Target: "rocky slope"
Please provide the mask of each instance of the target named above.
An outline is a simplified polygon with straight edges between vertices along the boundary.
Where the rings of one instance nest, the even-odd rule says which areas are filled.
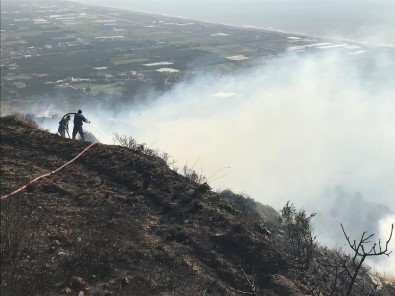
[[[217,194],[210,191],[207,186],[194,183],[169,169],[165,163],[156,157],[146,155],[123,147],[98,144],[94,146],[80,158],[57,173],[30,186],[24,191],[1,201],[2,217],[2,295],[77,295],[81,292],[91,295],[236,295],[240,291],[252,293],[253,287],[252,278],[263,295],[274,295],[283,289],[283,283],[277,280],[287,268],[287,264],[271,245],[269,240],[257,227],[259,221],[236,210],[233,204]],[[65,139],[38,129],[28,122],[5,116],[1,121],[1,196],[8,193],[38,176],[54,170],[75,156],[86,147],[87,143]]]
[[[119,146],[97,144],[81,157],[60,171],[30,186],[26,190],[1,201],[1,295],[8,295],[308,295],[309,291],[304,281],[296,280],[287,256],[278,250],[258,215],[249,215],[239,209],[234,202],[210,190],[207,184],[198,184],[171,170],[162,159]],[[38,176],[53,171],[75,156],[86,147],[87,143],[65,139],[37,128],[31,123],[16,116],[1,117],[1,195],[7,194]]]

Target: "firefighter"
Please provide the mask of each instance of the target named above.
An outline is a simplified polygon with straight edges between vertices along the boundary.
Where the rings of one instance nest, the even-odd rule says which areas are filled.
[[[66,130],[68,135],[69,135],[69,127],[68,127],[70,120],[70,115],[65,116],[67,117],[63,117],[59,123],[58,131],[61,136],[61,137],[65,138],[66,136]]]
[[[90,123],[90,121],[84,117],[81,110],[78,110],[74,117],[74,126],[72,135],[72,139],[76,139],[75,138],[78,132],[79,133],[82,140],[83,142],[84,140],[84,134],[82,126],[83,126],[83,122],[88,123]]]

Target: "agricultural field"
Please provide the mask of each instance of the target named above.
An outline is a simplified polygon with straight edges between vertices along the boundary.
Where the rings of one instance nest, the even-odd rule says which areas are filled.
[[[1,21],[1,112],[16,106],[16,100],[23,104],[24,100],[71,93],[81,95],[88,93],[92,95],[115,92],[126,98],[131,98],[141,89],[151,88],[157,91],[163,91],[180,81],[201,72],[212,72],[223,75],[254,64],[254,60],[282,54],[290,50],[302,55],[305,49],[318,50],[315,44],[323,44],[324,40],[307,38],[298,35],[248,28],[240,28],[164,16],[146,14],[108,8],[89,6],[72,2],[56,2],[45,0],[27,0],[17,1],[6,0],[2,2]],[[350,47],[344,50],[357,50]]]

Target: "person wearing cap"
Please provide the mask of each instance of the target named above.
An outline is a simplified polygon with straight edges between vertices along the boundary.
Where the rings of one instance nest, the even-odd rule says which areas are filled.
[[[58,131],[61,136],[61,137],[65,138],[66,137],[65,134],[67,130],[67,134],[69,130],[68,124],[69,126],[70,116],[70,115],[65,116],[67,117],[63,117],[59,123]]]
[[[78,132],[79,133],[82,140],[84,141],[84,134],[82,126],[83,126],[83,122],[90,123],[90,121],[85,118],[81,110],[78,110],[74,117],[74,126],[72,135],[72,139],[76,139],[75,138]]]

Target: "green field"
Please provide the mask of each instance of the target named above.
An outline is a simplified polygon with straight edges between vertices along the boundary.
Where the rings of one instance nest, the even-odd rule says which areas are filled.
[[[115,65],[132,64],[140,64],[145,63],[150,61],[150,59],[148,58],[142,57],[132,58],[118,57],[117,57],[112,59],[111,58],[111,62]]]
[[[102,91],[115,92],[122,92],[125,88],[124,86],[119,83],[110,83],[106,84],[96,83],[85,82],[81,83],[74,83],[73,86],[74,87],[82,91],[86,91],[89,88],[91,93],[96,94]]]
[[[21,74],[17,75],[8,75],[1,78],[7,80],[11,81],[18,80],[28,80],[32,78],[32,76],[24,74]]]
[[[263,31],[231,28],[225,26],[193,21],[193,25],[181,26],[176,24],[192,22],[187,20],[171,17],[135,13],[121,10],[85,6],[75,3],[71,6],[67,3],[48,1],[49,6],[45,7],[46,0],[41,0],[42,9],[38,9],[32,4],[21,4],[17,2],[9,1],[2,3],[2,10],[7,11],[1,18],[2,59],[5,63],[2,69],[2,81],[1,100],[11,100],[17,98],[24,100],[32,96],[46,95],[50,92],[57,93],[67,92],[73,89],[84,96],[89,88],[92,95],[104,92],[125,92],[133,96],[138,90],[147,88],[164,89],[169,78],[156,71],[161,65],[149,67],[143,65],[149,63],[172,62],[171,67],[182,71],[172,80],[177,81],[178,77],[187,76],[199,71],[228,73],[252,64],[254,59],[285,51],[289,45],[285,34]],[[72,83],[72,87],[66,91],[64,82],[71,77],[78,78],[88,78],[96,82]],[[225,57],[243,54],[252,59],[248,61],[231,61]],[[24,81],[28,82],[25,88],[18,89],[13,81]],[[48,23],[34,24],[33,20],[43,20]],[[106,77],[111,74],[111,82],[106,82]],[[46,75],[32,77],[33,73]],[[67,7],[67,12],[62,12],[63,7]],[[23,19],[15,24],[14,19]],[[61,11],[54,16],[56,10]],[[215,35],[221,33],[228,35]]]

